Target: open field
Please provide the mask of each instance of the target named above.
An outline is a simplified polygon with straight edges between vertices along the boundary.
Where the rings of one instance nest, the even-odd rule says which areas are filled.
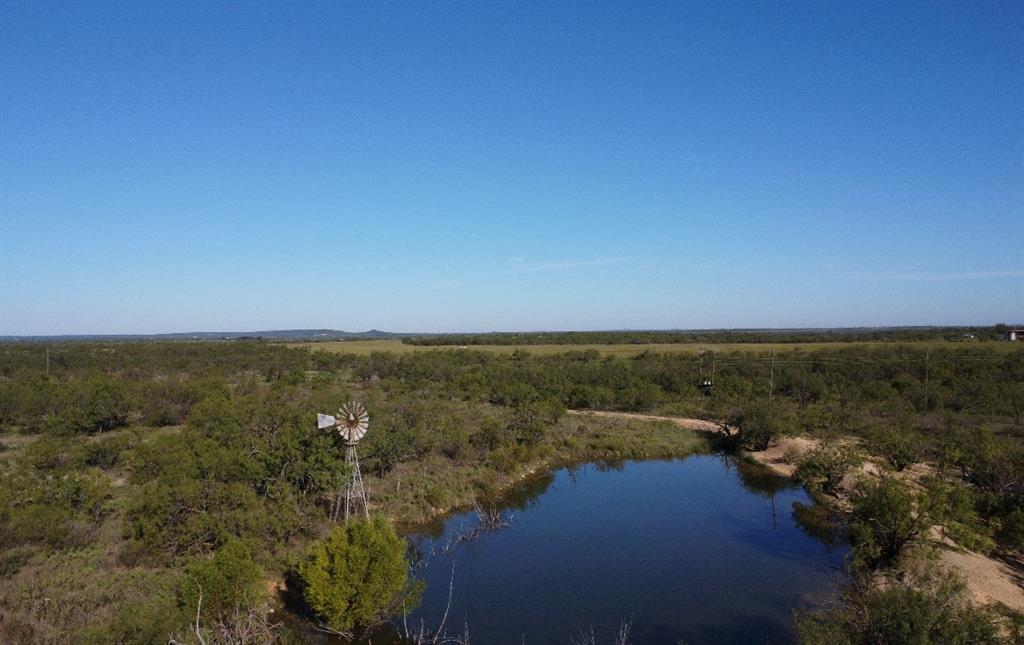
[[[911,345],[918,349],[937,349],[944,348],[990,350],[1010,352],[1022,349],[1020,344],[997,341],[955,342],[939,340],[896,343],[876,341],[856,342],[760,343],[662,343],[640,344],[565,344],[543,345],[481,345],[469,346],[463,351],[485,351],[500,354],[510,354],[518,349],[531,354],[546,355],[577,351],[595,350],[605,356],[632,357],[645,352],[695,354],[700,350],[718,350],[724,352],[747,352],[769,354],[773,349],[778,353],[854,347],[871,348],[890,346]],[[289,347],[301,347],[341,354],[367,355],[376,352],[392,352],[407,353],[456,349],[458,346],[426,346],[405,344],[398,340],[369,340],[365,341],[333,341],[310,343],[288,343]]]

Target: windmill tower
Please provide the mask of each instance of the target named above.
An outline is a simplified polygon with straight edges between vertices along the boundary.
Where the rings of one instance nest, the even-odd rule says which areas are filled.
[[[351,513],[358,513],[357,506],[361,504],[364,516],[368,518],[368,499],[361,474],[356,447],[358,442],[368,430],[369,420],[368,414],[364,406],[357,402],[348,402],[340,407],[337,417],[318,413],[317,422],[318,429],[336,429],[345,446],[345,460],[350,472],[343,492],[339,490],[332,509],[331,520],[336,522],[344,505],[344,520],[347,521]]]
[[[719,351],[717,349],[713,350],[706,350],[700,349],[697,353],[699,360],[699,375],[698,388],[702,397],[710,396],[714,387],[714,383],[715,373]],[[712,353],[712,364],[710,376],[705,373],[704,364],[704,355],[710,352]]]

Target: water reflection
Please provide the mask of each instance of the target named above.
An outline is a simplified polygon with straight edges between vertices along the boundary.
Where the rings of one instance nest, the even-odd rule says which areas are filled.
[[[536,473],[515,485],[506,493],[495,499],[485,500],[487,504],[505,509],[523,511],[531,507],[539,498],[545,494],[555,481],[555,472],[546,471],[542,473]]]
[[[633,643],[790,641],[790,616],[803,599],[828,593],[831,572],[841,564],[844,552],[837,532],[826,532],[810,497],[803,490],[759,464],[717,454],[672,461],[608,462],[577,466],[528,478],[495,503],[516,515],[511,527],[462,544],[457,537],[479,521],[471,512],[447,518],[440,535],[433,531],[415,536],[423,567],[416,573],[428,583],[423,606],[410,617],[434,625],[445,611],[452,563],[457,561],[451,617],[459,627],[467,621],[475,643],[569,642],[576,630],[594,628],[599,641],[608,641],[620,620],[633,618]]]
[[[797,486],[790,479],[780,476],[768,467],[756,462],[725,455],[721,455],[724,460],[734,462],[739,479],[745,490],[769,498],[773,498],[783,491],[792,489]]]
[[[481,498],[480,503],[487,507],[519,511],[525,511],[544,495],[555,481],[555,473],[550,470],[533,474],[518,482],[498,496]],[[452,515],[441,517],[425,522],[400,526],[400,531],[415,541],[426,538],[437,540],[444,538],[446,527],[453,517],[469,516],[469,512],[463,508]],[[580,466],[575,466],[568,470],[580,469]]]
[[[792,504],[794,521],[807,534],[820,542],[830,549],[839,548],[845,544],[845,530],[835,513],[825,506],[817,503],[809,505],[797,501]]]

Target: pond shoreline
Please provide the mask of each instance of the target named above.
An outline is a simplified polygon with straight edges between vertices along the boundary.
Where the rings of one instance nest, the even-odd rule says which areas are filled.
[[[654,458],[680,457],[713,450],[706,427],[712,422],[692,420],[706,426],[700,429],[678,425],[674,419],[615,417],[604,414],[577,413],[570,410],[554,426],[558,438],[555,443],[533,447],[534,456],[505,471],[488,460],[452,465],[448,460],[416,461],[399,464],[384,477],[367,478],[372,512],[381,513],[399,528],[433,522],[450,513],[471,508],[474,502],[497,498],[523,481],[538,474],[579,463]],[[676,428],[664,424],[660,427],[650,421],[668,421]],[[433,497],[423,492],[431,489],[438,494]],[[632,422],[624,427],[620,421]]]
[[[509,599],[525,613],[522,626],[534,643],[539,634],[560,634],[565,624],[596,625],[599,635],[612,628],[598,607],[638,613],[634,626],[638,643],[662,642],[651,635],[660,628],[693,642],[748,642],[745,638],[762,631],[782,637],[790,632],[790,608],[825,597],[834,568],[842,560],[845,546],[824,544],[818,535],[805,531],[790,502],[815,503],[803,488],[740,454],[716,453],[628,460],[609,469],[561,466],[524,495],[498,502],[497,509],[514,514],[511,528],[481,542],[460,539],[478,524],[471,511],[449,515],[438,532],[415,535],[416,543],[432,558],[442,558],[427,567],[427,588],[439,590],[433,601],[425,601],[422,610],[428,616],[443,613],[450,569],[447,558],[458,559],[456,586],[463,594],[453,611],[467,611],[478,632],[502,635],[486,642],[505,642],[501,625],[520,624],[505,608]],[[745,606],[711,600],[728,597],[735,585],[738,592],[751,598]],[[503,585],[493,586],[494,576],[514,573],[517,593]],[[657,596],[643,601],[639,611],[635,600],[648,592]],[[549,609],[561,606],[563,627]],[[541,601],[528,600],[537,592],[551,597]],[[721,637],[698,636],[707,628]]]
[[[532,478],[543,476],[561,469],[592,463],[671,458],[683,458],[696,454],[710,454],[714,453],[731,454],[764,467],[779,477],[792,481],[796,466],[789,458],[796,454],[801,454],[817,446],[818,441],[802,437],[786,437],[764,451],[737,450],[731,453],[713,445],[715,439],[729,436],[735,430],[723,424],[705,419],[609,411],[585,410],[567,410],[566,414],[571,417],[587,417],[603,419],[648,422],[669,422],[682,429],[695,432],[706,442],[701,450],[689,450],[649,457],[626,457],[611,459],[604,453],[576,455],[569,457],[550,456],[538,461],[529,463],[507,477],[500,487],[484,499],[461,500],[449,506],[432,508],[426,517],[410,521],[388,516],[402,536],[421,531],[451,515],[470,511],[476,502],[488,503],[501,498]],[[842,507],[834,499],[815,500],[833,511]]]

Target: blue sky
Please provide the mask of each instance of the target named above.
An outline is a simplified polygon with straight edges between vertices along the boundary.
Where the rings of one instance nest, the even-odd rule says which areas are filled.
[[[0,334],[111,333],[322,327],[405,331],[836,326],[992,323],[1024,318],[1024,2],[940,3],[203,3],[0,3]]]

